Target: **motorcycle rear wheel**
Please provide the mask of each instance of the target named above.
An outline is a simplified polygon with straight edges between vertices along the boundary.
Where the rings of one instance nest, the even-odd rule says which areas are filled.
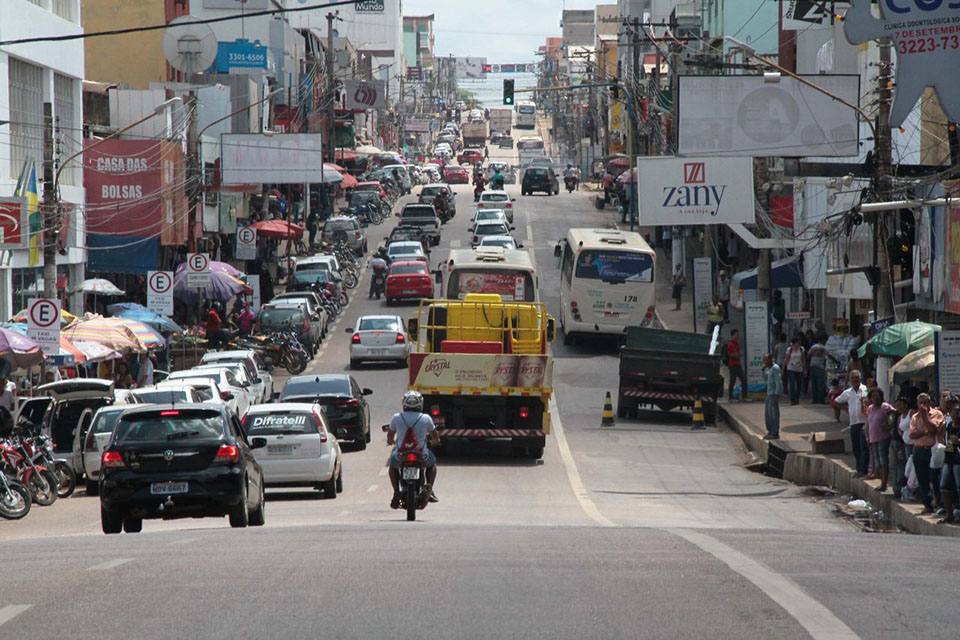
[[[8,480],[8,489],[4,490],[0,489],[0,516],[6,519],[13,520],[22,518],[29,513],[32,502],[29,490],[21,484],[13,482]]]
[[[405,505],[407,514],[407,521],[416,521],[417,503],[417,487],[415,483],[411,482],[406,487]]]
[[[307,361],[305,355],[300,352],[292,351],[284,356],[284,366],[291,375],[297,375],[303,372],[307,365]]]
[[[57,493],[59,498],[65,498],[70,496],[75,491],[77,484],[77,476],[75,471],[66,462],[56,462],[54,470],[57,479],[58,487]]]
[[[353,289],[357,286],[359,282],[357,276],[353,272],[349,271],[344,275],[344,285],[349,289]]]

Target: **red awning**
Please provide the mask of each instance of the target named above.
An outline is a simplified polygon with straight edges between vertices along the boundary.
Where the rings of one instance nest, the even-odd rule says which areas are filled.
[[[335,152],[335,158],[338,162],[347,161],[345,162],[355,161],[359,155],[356,151],[348,149],[340,149]]]
[[[612,159],[607,163],[607,167],[610,168],[627,169],[630,165],[630,158],[626,156],[616,157]]]
[[[344,189],[355,188],[360,182],[343,167],[337,164],[329,163],[325,163],[325,166],[331,167],[333,168],[343,175],[344,179],[339,186]]]
[[[296,224],[292,224],[282,220],[275,219],[271,220],[261,221],[251,225],[251,228],[256,229],[258,234],[264,237],[279,239],[286,239],[288,238],[295,239],[303,237],[303,227]]]

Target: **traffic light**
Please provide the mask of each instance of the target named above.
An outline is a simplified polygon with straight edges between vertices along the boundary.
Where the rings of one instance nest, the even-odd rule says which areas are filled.
[[[514,102],[514,79],[505,79],[503,82],[503,105],[513,106]]]

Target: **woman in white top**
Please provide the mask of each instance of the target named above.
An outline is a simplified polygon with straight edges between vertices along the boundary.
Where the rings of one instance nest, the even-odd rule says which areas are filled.
[[[912,453],[912,441],[909,435],[911,418],[915,412],[915,400],[905,396],[899,396],[895,402],[897,425],[899,437],[891,438],[891,446],[894,453],[896,472],[896,476],[894,480],[894,495],[899,497],[907,483],[905,472],[906,461]]]

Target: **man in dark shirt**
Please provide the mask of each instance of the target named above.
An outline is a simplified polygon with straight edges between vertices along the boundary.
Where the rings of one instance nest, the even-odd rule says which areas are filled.
[[[735,381],[739,379],[741,386],[740,401],[746,400],[747,394],[747,385],[742,364],[741,351],[741,346],[739,340],[739,331],[732,328],[729,340],[726,344],[726,364],[729,373],[728,382],[728,399],[733,401],[733,393],[735,386]]]

